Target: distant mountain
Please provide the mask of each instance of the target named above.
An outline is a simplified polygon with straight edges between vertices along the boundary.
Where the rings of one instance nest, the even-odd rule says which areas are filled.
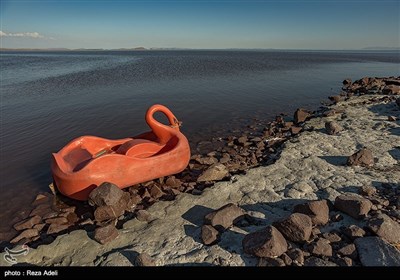
[[[71,51],[103,51],[106,50],[101,48],[97,49],[91,49],[83,48],[79,48],[77,49],[68,49]]]
[[[379,47],[366,47],[362,49],[364,50],[400,50],[400,47],[381,47],[377,46]]]
[[[71,51],[71,49],[65,48],[0,48],[0,51]]]

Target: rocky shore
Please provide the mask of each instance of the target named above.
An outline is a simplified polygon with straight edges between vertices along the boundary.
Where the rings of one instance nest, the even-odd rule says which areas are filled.
[[[39,194],[33,204],[30,212],[16,214],[15,233],[1,235],[2,247],[18,249],[23,243],[32,247],[27,255],[17,257],[20,263],[40,265],[122,265],[126,266],[179,265],[192,265],[327,266],[355,266],[400,265],[400,77],[366,78],[355,81],[345,80],[341,94],[330,97],[331,103],[314,112],[299,108],[293,116],[277,116],[273,122],[257,123],[249,127],[249,131],[241,136],[215,140],[216,149],[206,154],[193,155],[188,168],[180,174],[159,179],[122,190],[107,182],[91,193],[89,203],[83,205],[49,193]],[[11,265],[4,260],[2,253],[0,265]]]

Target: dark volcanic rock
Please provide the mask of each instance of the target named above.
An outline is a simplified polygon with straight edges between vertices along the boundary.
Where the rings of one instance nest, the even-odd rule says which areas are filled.
[[[211,165],[216,163],[219,161],[216,158],[212,157],[199,157],[195,159],[195,161],[201,164],[206,165]]]
[[[355,195],[347,194],[346,194],[338,196],[335,200],[335,204],[334,204],[337,209],[349,215],[354,218],[359,219],[361,219],[367,215],[371,208],[372,204],[370,201],[364,198]]]
[[[345,79],[343,82],[343,86],[346,87],[347,87],[351,86],[352,82],[352,80],[350,79]]]
[[[382,91],[383,94],[394,95],[399,95],[400,93],[400,86],[398,85],[387,85],[389,86],[385,86],[385,87]]]
[[[360,237],[363,237],[366,233],[364,230],[356,225],[350,225],[350,226],[343,229],[342,232],[348,237],[353,240]]]
[[[316,257],[311,257],[307,259],[306,259],[304,263],[304,266],[324,266],[322,267],[331,266],[336,266],[338,265],[334,263],[330,261],[329,261]]]
[[[392,243],[400,243],[400,224],[392,219],[388,216],[385,214],[379,214],[378,216],[373,218],[369,220],[368,225],[368,226],[374,233],[387,241],[387,242]]]
[[[201,231],[201,238],[202,240],[205,245],[211,245],[218,242],[219,237],[219,233],[215,228],[210,225],[203,225]]]
[[[108,224],[108,225],[101,227],[95,229],[94,235],[94,239],[100,243],[103,244],[107,243],[115,239],[118,235],[118,231],[113,224]]]
[[[324,238],[332,243],[338,242],[341,241],[341,237],[337,234],[333,232],[326,232],[322,234],[323,238]]]
[[[215,228],[219,230],[225,230],[233,225],[235,222],[244,217],[245,213],[243,209],[232,203],[230,203],[208,214],[204,217],[204,220],[205,224],[209,224],[213,226]]]
[[[101,222],[118,218],[112,206],[107,205],[103,206],[97,207],[95,211],[94,210],[94,215],[95,219],[97,222]]]
[[[151,196],[155,199],[157,199],[164,195],[163,191],[156,185],[152,185],[150,188],[149,192]]]
[[[396,99],[396,103],[400,108],[400,97]]]
[[[239,146],[240,145],[244,146],[247,142],[248,141],[248,137],[244,135],[245,136],[242,136],[237,139],[236,138],[236,142]]]
[[[38,230],[39,232],[47,225],[45,223],[41,223],[39,224],[35,224],[37,225],[33,226],[33,228]]]
[[[58,233],[65,230],[69,228],[70,225],[68,224],[63,224],[51,223],[47,231],[47,234],[53,234]]]
[[[340,266],[350,267],[353,266],[353,260],[351,258],[347,257],[339,257],[334,261]]]
[[[400,86],[400,79],[398,78],[387,78],[389,79],[385,79],[384,81],[386,85],[396,85]]]
[[[207,170],[206,170],[201,174],[197,180],[198,182],[213,181],[221,180],[229,175],[229,172],[226,166],[220,163],[219,163],[211,165]]]
[[[10,243],[16,243],[25,238],[26,239],[27,239],[38,236],[39,235],[39,231],[36,229],[26,229],[17,236],[10,241]]]
[[[269,226],[264,229],[249,234],[245,236],[242,242],[243,248],[245,253],[254,255],[260,257],[275,257],[281,255],[287,251],[287,242],[283,236],[274,226]]]
[[[55,218],[50,218],[45,220],[46,223],[49,224],[57,224],[59,225],[68,223],[68,219],[65,217],[53,217]]]
[[[331,135],[335,135],[339,133],[339,132],[343,130],[343,129],[337,122],[333,121],[330,121],[325,123],[325,128],[328,134]]]
[[[110,206],[117,205],[120,201],[122,197],[124,192],[115,185],[111,183],[106,182],[104,183],[103,183],[92,191],[89,195],[89,202],[91,205],[102,206],[108,205]]]
[[[310,217],[304,214],[300,213],[293,213],[287,218],[283,220],[274,223],[274,226],[288,239],[294,242],[302,242],[307,241],[310,237],[312,229],[312,222]]]
[[[293,261],[292,260],[286,253],[283,254],[279,257],[284,261],[285,265],[289,265],[288,266],[292,264]]]
[[[328,256],[328,257],[332,256],[332,248],[329,241],[325,239],[322,238],[317,241],[318,242],[313,243],[309,246],[309,250],[312,254],[320,256]]]
[[[20,230],[32,228],[35,225],[41,222],[41,217],[37,215],[34,215],[36,216],[30,217],[24,220],[19,222],[13,226],[16,230],[20,231]]]
[[[311,201],[303,204],[299,204],[294,207],[294,212],[301,213],[308,215],[311,219],[313,224],[316,225],[325,225],[329,220],[329,208],[326,200],[319,200],[317,201]]]
[[[35,199],[30,205],[34,207],[38,205],[43,204],[49,203],[49,199],[50,200],[48,195],[46,194],[47,195],[42,194],[38,194]]]
[[[291,258],[293,262],[299,265],[303,265],[304,263],[304,254],[302,250],[298,248],[293,248],[295,249],[290,249],[287,254]]]
[[[382,239],[378,237],[363,237],[355,240],[355,243],[360,260],[363,266],[400,266],[400,251],[395,248]]]
[[[357,253],[356,248],[354,244],[349,244],[345,246],[338,250],[338,254],[339,252],[341,255],[350,257],[351,259],[355,259],[357,257]]]
[[[299,134],[301,132],[302,128],[303,127],[293,126],[290,128],[291,133],[294,135]]]
[[[181,186],[182,185],[182,181],[178,179],[173,176],[172,176],[168,178],[165,183],[166,185],[173,188],[177,188]]]
[[[54,212],[55,211],[51,209],[50,205],[46,204],[39,204],[31,211],[29,215],[30,217],[38,215],[37,216],[43,217],[49,213],[52,212]]]
[[[333,96],[329,96],[329,99],[335,103],[335,104],[343,100],[343,97],[339,95],[335,95]]]
[[[156,266],[156,264],[153,258],[152,258],[146,253],[142,253],[138,255],[135,260],[135,266],[144,267],[151,267]]]
[[[310,112],[304,109],[300,108],[296,110],[294,114],[294,121],[297,125],[298,124],[305,121],[310,115]]]
[[[376,193],[376,188],[372,186],[364,186],[360,187],[360,193],[363,195],[370,196]]]
[[[374,165],[374,159],[372,153],[369,149],[364,147],[349,157],[347,161],[347,165],[352,166],[362,166],[369,167]]]
[[[285,266],[285,263],[282,259],[278,258],[274,258],[267,257],[263,258],[260,258],[258,265],[260,267],[281,267]]]

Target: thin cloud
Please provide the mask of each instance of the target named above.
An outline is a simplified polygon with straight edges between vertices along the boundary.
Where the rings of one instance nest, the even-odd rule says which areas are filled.
[[[27,32],[11,33],[7,33],[0,30],[0,37],[23,37],[30,38],[41,39],[45,39],[45,36],[44,36],[37,32]]]

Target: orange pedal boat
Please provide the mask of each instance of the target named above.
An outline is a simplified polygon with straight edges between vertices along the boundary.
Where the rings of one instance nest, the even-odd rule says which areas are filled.
[[[82,136],[75,139],[70,142],[58,152],[53,154],[51,166],[54,181],[59,191],[66,196],[79,200],[87,200],[89,193],[103,182],[111,182],[121,188],[144,182],[183,171],[190,161],[190,148],[187,138],[180,132],[178,120],[169,109],[162,105],[157,104],[150,107],[146,114],[146,122],[152,130],[131,138],[113,140],[92,136]],[[169,126],[158,122],[153,115],[158,111],[164,113],[170,122]]]

